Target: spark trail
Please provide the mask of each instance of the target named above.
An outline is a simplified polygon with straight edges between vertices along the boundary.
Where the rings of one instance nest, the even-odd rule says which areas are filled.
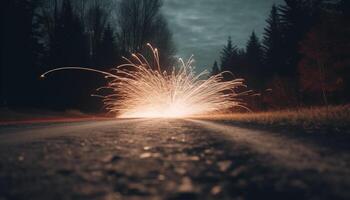
[[[153,48],[150,44],[147,44],[152,52],[153,57],[152,60],[147,60],[142,54],[133,54],[130,59],[124,58],[126,63],[113,68],[110,73],[90,68],[76,67],[66,67],[53,69],[41,75],[43,77],[52,72],[63,70],[86,70],[104,74],[109,81],[107,85],[96,90],[108,89],[112,92],[106,96],[95,95],[103,98],[104,104],[107,110],[116,114],[118,118],[178,118],[222,112],[234,107],[241,107],[247,109],[245,105],[239,98],[244,95],[249,95],[251,91],[239,93],[235,91],[241,87],[245,87],[243,79],[236,79],[225,81],[223,77],[224,72],[214,75],[208,77],[208,72],[206,71],[196,75],[194,71],[192,57],[186,62],[179,58],[180,65],[169,71],[163,71],[159,59],[159,53],[157,48]]]

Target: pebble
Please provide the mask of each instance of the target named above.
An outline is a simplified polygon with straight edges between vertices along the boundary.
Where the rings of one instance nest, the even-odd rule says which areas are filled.
[[[163,174],[159,174],[158,176],[158,180],[162,181],[165,180],[165,176]]]
[[[194,161],[198,161],[201,159],[197,156],[192,156],[188,157],[190,159],[188,160]]]
[[[190,178],[189,177],[186,177],[182,178],[181,182],[181,186],[180,184],[178,191],[179,189],[179,192],[192,192],[194,191],[194,187],[192,182]]]
[[[204,153],[207,154],[211,154],[212,152],[212,150],[210,149],[205,149]]]
[[[222,190],[220,186],[218,185],[216,186],[215,186],[212,188],[210,193],[213,195],[215,195],[219,194]]]
[[[23,161],[24,160],[24,156],[19,156],[18,159],[19,161]]]
[[[66,152],[67,155],[71,156],[72,154],[72,152],[69,148]]]
[[[224,172],[228,170],[232,163],[232,162],[228,160],[226,161],[222,161],[218,162],[218,166],[220,171]]]
[[[181,175],[184,175],[186,172],[187,171],[183,168],[177,168],[176,167],[175,172]]]
[[[146,146],[142,149],[146,150],[146,151],[151,149],[151,147],[150,146]]]
[[[160,158],[161,156],[161,154],[159,153],[153,153],[150,155],[154,158]]]
[[[144,153],[143,152],[140,156],[140,158],[148,158],[152,156],[152,154],[148,152]]]

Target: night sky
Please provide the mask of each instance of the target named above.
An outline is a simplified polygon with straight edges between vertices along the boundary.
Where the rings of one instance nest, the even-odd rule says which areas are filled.
[[[251,32],[255,30],[260,38],[262,34],[273,2],[280,5],[284,0],[191,0],[164,0],[163,11],[168,20],[170,29],[172,30],[175,44],[176,44],[178,56],[182,57],[186,59],[193,54],[196,61],[195,65],[198,70],[210,69],[215,59],[219,62],[221,49],[226,43],[230,35],[234,44],[240,47],[244,47]]]

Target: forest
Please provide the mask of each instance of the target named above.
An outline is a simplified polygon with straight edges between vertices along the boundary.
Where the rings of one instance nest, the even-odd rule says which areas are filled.
[[[2,0],[1,5],[1,77],[0,106],[14,108],[35,108],[56,110],[77,109],[86,112],[103,112],[101,99],[89,96],[106,83],[104,77],[92,73],[75,71],[58,73],[48,79],[42,80],[39,75],[48,70],[64,66],[82,66],[106,71],[122,63],[122,56],[128,57],[133,52],[145,52],[147,41],[161,50],[161,62],[165,68],[174,64],[176,49],[167,21],[161,11],[162,0],[123,0],[119,1],[99,0]],[[317,105],[340,104],[348,103],[350,99],[349,91],[350,39],[350,2],[346,0],[286,0],[282,5],[273,5],[269,16],[265,16],[267,24],[263,35],[259,36],[253,30],[245,48],[238,48],[230,37],[222,50],[220,60],[214,63],[211,73],[216,74],[223,71],[229,71],[233,75],[224,78],[244,78],[249,89],[253,89],[256,95],[245,99],[253,110],[265,110],[289,108]]]
[[[167,23],[160,11],[163,2],[156,0],[124,0],[119,2],[99,0],[81,0],[77,1],[65,0],[6,0],[1,2],[2,6],[1,35],[1,105],[16,108],[26,108],[30,107],[59,110],[70,109],[77,109],[89,112],[101,111],[101,99],[90,97],[98,87],[103,86],[105,80],[103,76],[82,72],[57,73],[52,77],[44,80],[40,79],[40,74],[48,70],[59,67],[72,66],[88,67],[107,71],[121,63],[121,56],[128,57],[131,52],[142,52],[145,44],[149,42],[162,49],[161,62],[170,63],[175,49],[173,45]]]
[[[315,0],[285,0],[283,5],[273,5],[266,21],[267,25],[264,30],[264,34],[260,37],[253,31],[250,36],[245,48],[238,48],[229,37],[226,46],[222,48],[220,62],[215,62],[212,68],[212,74],[216,74],[222,71],[229,71],[236,77],[244,78],[247,82],[248,87],[254,90],[256,95],[247,99],[248,105],[257,110],[265,110],[335,104],[345,104],[349,102],[350,84],[349,80],[350,50],[350,2],[346,0],[337,1]]]

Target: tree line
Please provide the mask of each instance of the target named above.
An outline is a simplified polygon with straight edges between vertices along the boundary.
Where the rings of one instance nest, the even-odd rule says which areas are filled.
[[[230,37],[221,52],[220,64],[215,61],[212,70],[212,74],[216,74],[222,71],[230,71],[235,78],[246,78],[248,87],[256,91],[255,97],[247,99],[250,105],[256,109],[274,109],[312,105],[348,103],[350,99],[349,93],[350,85],[349,81],[350,49],[350,16],[350,2],[346,0],[285,0],[283,4],[272,6],[263,35],[260,39],[253,30],[251,34],[245,48],[238,48]]]
[[[88,67],[107,71],[112,67],[121,63],[122,56],[128,57],[133,52],[145,52],[145,43],[150,42],[161,50],[161,61],[170,65],[175,51],[171,33],[168,28],[167,22],[160,11],[162,0],[124,0],[118,1],[100,0],[5,0],[0,2],[1,8],[1,76],[0,105],[11,107],[35,107],[51,109],[80,109],[86,111],[95,111],[102,106],[100,99],[90,98],[90,94],[95,92],[96,87],[105,85],[105,77],[94,74],[82,72],[58,72],[44,80],[40,80],[40,74],[48,70],[59,67],[75,66]]]

